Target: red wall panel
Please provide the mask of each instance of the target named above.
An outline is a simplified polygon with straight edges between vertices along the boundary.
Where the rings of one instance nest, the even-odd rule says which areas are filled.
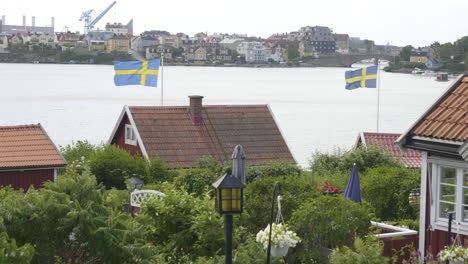
[[[114,144],[125,150],[131,154],[133,155],[138,154],[142,156],[142,152],[138,144],[136,146],[127,144],[125,142],[125,126],[126,124],[130,124],[130,122],[126,114],[125,114],[111,142],[111,144]]]
[[[42,170],[6,171],[0,171],[0,186],[6,186],[11,185],[15,190],[22,188],[25,190],[27,190],[31,184],[36,188],[42,187],[42,184],[46,181],[54,181],[54,169],[42,169]]]

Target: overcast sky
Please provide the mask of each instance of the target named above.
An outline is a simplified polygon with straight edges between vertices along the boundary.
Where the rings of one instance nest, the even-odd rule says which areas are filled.
[[[429,45],[435,41],[443,42],[452,42],[459,38],[468,34],[468,25],[465,20],[468,7],[468,0],[395,0],[391,1],[369,0],[292,0],[285,1],[267,0],[239,0],[235,1],[215,0],[171,0],[167,1],[145,0],[117,0],[117,3],[96,26],[102,30],[107,22],[116,22],[127,23],[132,17],[134,21],[134,34],[150,29],[166,30],[174,34],[180,32],[192,35],[198,32],[219,33],[236,33],[267,37],[274,33],[283,33],[297,30],[301,27],[318,25],[331,27],[335,33],[346,33],[351,36],[375,40],[377,44],[389,43],[400,46],[406,45],[421,46]],[[21,24],[23,15],[27,15],[27,24],[31,25],[31,16],[36,16],[36,26],[51,25],[50,17],[55,16],[55,30],[60,31],[66,26],[73,31],[83,31],[83,22],[78,20],[82,12],[93,8],[98,15],[114,0],[16,0],[12,1],[2,0],[0,7],[0,15],[6,15],[7,24]]]

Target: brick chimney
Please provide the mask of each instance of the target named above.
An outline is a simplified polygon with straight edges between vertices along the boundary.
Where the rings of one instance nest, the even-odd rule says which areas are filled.
[[[191,95],[193,96],[189,96],[190,100],[190,116],[192,121],[194,125],[201,125],[202,123],[202,102],[203,96],[195,95]]]

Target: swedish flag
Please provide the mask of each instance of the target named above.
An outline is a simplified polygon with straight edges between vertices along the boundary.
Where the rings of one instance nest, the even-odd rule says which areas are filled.
[[[345,88],[350,90],[362,87],[372,88],[376,88],[377,72],[377,66],[368,66],[370,67],[366,67],[356,70],[350,71],[346,71],[345,74],[346,86]]]
[[[155,87],[157,86],[159,66],[160,64],[160,59],[154,59],[156,60],[144,61],[134,61],[118,62],[114,62],[114,69],[115,71],[114,82],[116,86],[131,85],[138,85],[151,86]]]

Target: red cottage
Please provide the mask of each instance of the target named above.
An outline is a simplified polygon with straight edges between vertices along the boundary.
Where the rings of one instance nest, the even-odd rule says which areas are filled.
[[[133,154],[140,154],[146,158],[153,158],[157,155],[166,162],[169,166],[187,168],[194,167],[197,159],[210,156],[221,162],[229,161],[234,147],[238,144],[242,144],[247,156],[248,165],[263,165],[275,160],[282,160],[292,163],[296,163],[276,123],[268,105],[202,105],[203,96],[190,96],[190,106],[125,106],[107,144],[115,144]]]
[[[459,78],[428,110],[412,127],[397,140],[397,144],[404,149],[413,149],[422,152],[421,175],[421,194],[420,215],[419,248],[422,254],[429,251],[435,255],[446,246],[448,225],[448,213],[454,213],[454,219],[452,225],[453,238],[459,233],[462,243],[468,236],[468,78],[466,74]]]
[[[40,124],[35,125],[0,126],[0,186],[4,186],[11,185],[14,189],[18,189],[22,188],[27,190],[31,184],[36,188],[41,187],[44,181],[55,181],[57,173],[57,169],[66,166],[65,160]]]
[[[355,144],[355,148],[361,145],[374,145],[379,146],[390,152],[394,158],[401,160],[406,168],[421,168],[421,153],[413,150],[409,150],[405,152],[400,149],[394,142],[402,135],[397,133],[387,133],[365,132],[360,132]]]

